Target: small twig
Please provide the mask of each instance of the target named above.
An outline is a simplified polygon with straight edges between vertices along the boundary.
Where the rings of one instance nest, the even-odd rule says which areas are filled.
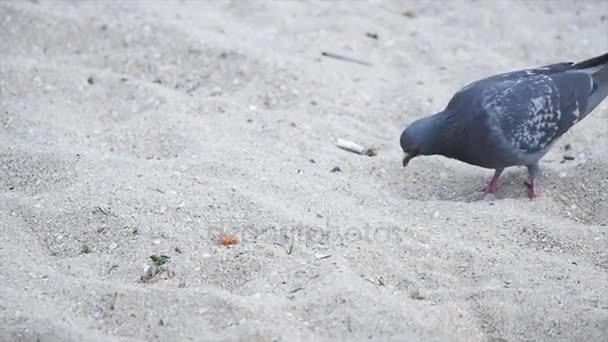
[[[99,206],[95,208],[97,209],[97,210],[103,214],[107,216],[110,214],[104,209],[101,207]]]
[[[110,305],[110,310],[115,310],[117,298],[118,296],[118,292],[114,292]]]
[[[159,193],[164,194],[164,191],[161,190],[157,188],[148,187],[148,189],[159,192]]]
[[[315,258],[318,260],[326,259],[332,256],[330,255],[332,254],[315,254]]]
[[[289,293],[295,293],[299,291],[304,290],[304,287],[300,286],[297,287],[289,291]]]
[[[186,93],[190,94],[197,90],[201,85],[200,82],[197,82],[197,83],[188,89],[187,88]]]
[[[371,284],[378,285],[379,285],[378,282],[373,279],[369,277],[365,277],[365,280],[371,283]]]
[[[372,66],[372,64],[368,62],[349,57],[336,54],[327,52],[321,52],[322,56],[328,57],[329,58],[333,58],[339,60],[346,61],[359,64],[368,66]]]
[[[115,264],[111,266],[107,272],[109,274],[115,269],[119,267],[119,265],[117,264]]]

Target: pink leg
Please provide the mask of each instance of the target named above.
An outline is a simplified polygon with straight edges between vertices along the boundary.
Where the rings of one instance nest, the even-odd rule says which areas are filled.
[[[499,185],[498,180],[500,176],[504,169],[496,169],[494,174],[492,178],[484,190],[484,194],[486,194],[490,193],[494,194],[498,191]]]
[[[534,181],[532,182],[525,182],[525,184],[527,188],[528,197],[531,199],[533,199],[539,196],[540,191],[539,190],[538,182]]]
[[[527,166],[530,180],[529,181],[524,183],[526,185],[527,189],[528,196],[531,200],[539,196],[540,192],[537,178],[538,178],[540,171],[540,169],[538,163],[535,163],[535,164]]]

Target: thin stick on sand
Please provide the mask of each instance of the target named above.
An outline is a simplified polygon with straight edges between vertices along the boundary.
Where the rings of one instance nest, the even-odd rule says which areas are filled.
[[[321,52],[322,56],[350,62],[368,66],[372,66],[372,64],[361,60],[349,57],[336,54],[328,52]]]

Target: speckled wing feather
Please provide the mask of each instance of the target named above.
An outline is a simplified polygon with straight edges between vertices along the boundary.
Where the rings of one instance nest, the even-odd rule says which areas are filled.
[[[567,71],[569,64],[561,64],[542,68],[517,72],[510,75],[506,74],[496,80],[491,84],[486,84],[481,97],[481,104],[491,126],[493,130],[500,132],[503,137],[517,149],[530,154],[540,152],[551,146],[558,138],[587,114],[587,100],[593,88],[593,81],[589,74],[583,72]]]

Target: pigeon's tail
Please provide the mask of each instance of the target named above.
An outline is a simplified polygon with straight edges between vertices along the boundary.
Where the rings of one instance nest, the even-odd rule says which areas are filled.
[[[585,70],[598,70],[607,65],[608,65],[608,53],[596,57],[590,58],[581,62],[575,63],[571,66],[572,69]]]
[[[593,89],[588,98],[588,102],[587,113],[591,112],[594,109],[605,99],[608,97],[608,53],[574,64],[570,68],[580,72],[584,72],[590,75],[593,81]]]
[[[606,65],[605,65],[600,69],[592,74],[592,76],[596,82],[601,83],[603,82],[604,83],[608,84],[608,64]]]
[[[573,64],[570,69],[574,69],[589,72],[587,73],[591,74],[594,80],[599,83],[608,83],[608,53]]]

